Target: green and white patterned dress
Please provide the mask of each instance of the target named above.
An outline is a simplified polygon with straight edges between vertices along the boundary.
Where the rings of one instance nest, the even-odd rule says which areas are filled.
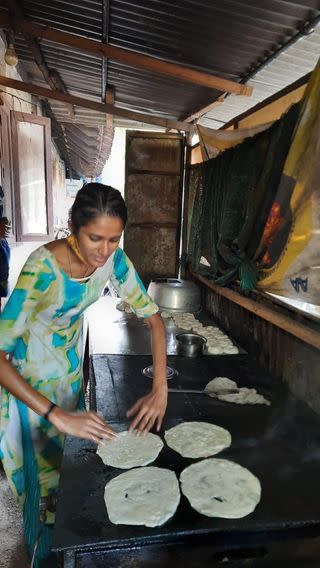
[[[157,312],[158,308],[149,297],[131,262],[121,249],[117,248],[103,267],[99,267],[89,278],[81,282],[71,278],[61,269],[55,257],[44,245],[31,254],[22,270],[16,286],[0,316],[0,349],[11,355],[13,364],[28,383],[51,401],[69,412],[83,408],[83,311],[100,297],[108,280],[123,299],[129,303],[138,317],[149,317]],[[15,398],[6,390],[2,388],[2,399],[0,429],[0,457],[10,484],[23,510],[26,541],[31,554],[39,528],[39,497],[46,497],[57,490],[64,435],[58,432],[55,427]],[[41,535],[36,566],[46,566],[46,560],[50,546],[50,530],[46,526]],[[54,518],[48,514],[47,523],[52,523]]]

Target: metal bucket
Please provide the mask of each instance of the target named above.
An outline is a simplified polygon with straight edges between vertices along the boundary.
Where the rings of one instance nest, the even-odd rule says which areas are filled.
[[[203,355],[203,350],[204,344],[208,341],[205,337],[192,333],[182,333],[175,335],[178,343],[178,354],[189,357],[197,357]]]

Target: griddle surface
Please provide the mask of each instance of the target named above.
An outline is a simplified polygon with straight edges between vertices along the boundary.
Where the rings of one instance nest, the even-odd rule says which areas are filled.
[[[226,533],[234,535],[260,531],[285,531],[320,524],[320,503],[318,497],[320,473],[320,420],[312,411],[289,394],[289,392],[244,356],[232,361],[228,357],[195,359],[169,358],[169,364],[178,370],[179,376],[169,382],[171,387],[202,388],[214,376],[226,376],[237,381],[240,386],[253,386],[272,400],[272,406],[241,406],[221,402],[203,395],[170,394],[168,410],[161,433],[162,438],[164,430],[184,420],[205,420],[227,428],[232,436],[232,446],[215,457],[233,460],[248,468],[259,478],[262,488],[262,498],[255,511],[245,518],[233,520],[205,517],[194,511],[183,495],[175,516],[162,527],[153,528],[113,525],[108,519],[103,498],[105,483],[123,471],[105,466],[95,452],[95,445],[87,441],[68,437],[65,445],[56,522],[53,543],[55,549],[99,547],[103,548],[164,542],[181,542],[192,536],[200,539],[209,534]],[[97,395],[97,407],[118,432],[129,427],[125,415],[127,409],[137,398],[147,392],[152,382],[140,374],[142,368],[150,363],[150,357],[93,356]],[[152,465],[170,468],[178,474],[188,465],[194,461],[180,456],[166,446]]]

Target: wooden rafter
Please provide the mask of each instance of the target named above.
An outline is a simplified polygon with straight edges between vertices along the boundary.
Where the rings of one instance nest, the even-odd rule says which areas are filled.
[[[95,161],[94,168],[95,174],[99,173],[100,174],[104,164],[107,160],[109,158],[112,147],[114,136],[114,129],[113,116],[107,113],[105,123],[99,126],[99,139],[98,150]],[[106,90],[105,98],[106,104],[114,105],[114,90],[110,88]]]
[[[202,107],[196,111],[187,115],[187,116],[183,118],[183,121],[188,122],[192,122],[199,119],[202,116],[210,111],[217,106],[221,105],[224,101],[226,95],[224,94],[220,96],[216,99],[216,100],[209,104],[204,107]]]
[[[67,93],[67,90],[59,74],[56,70],[50,70],[47,65],[38,41],[29,33],[26,30],[23,34],[24,38],[30,49],[33,55],[34,59],[46,82],[51,88],[55,90],[57,89],[63,92]],[[10,0],[9,7],[9,11],[12,21],[16,18],[23,19],[24,17],[21,7],[16,0]],[[66,105],[71,118],[74,119],[75,117],[73,106],[67,103]]]
[[[174,129],[189,132],[194,130],[194,126],[188,123],[167,119],[153,115],[149,115],[144,113],[140,113],[121,108],[116,107],[110,104],[105,104],[70,95],[59,91],[54,91],[40,86],[9,78],[4,76],[0,76],[0,85],[11,88],[30,93],[41,98],[56,100],[74,105],[117,116],[130,120],[156,125],[168,129]]]
[[[0,26],[3,27],[13,26],[16,32],[29,33],[32,37],[49,40],[59,44],[67,45],[86,52],[102,56],[131,66],[145,69],[157,73],[169,76],[176,79],[193,83],[211,88],[223,92],[230,92],[242,95],[250,96],[252,92],[252,87],[206,73],[144,55],[90,39],[65,32],[37,23],[20,19],[15,19],[11,22],[3,12],[0,16]]]

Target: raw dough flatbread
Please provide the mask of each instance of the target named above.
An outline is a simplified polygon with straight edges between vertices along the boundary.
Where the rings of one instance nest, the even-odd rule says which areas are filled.
[[[214,455],[231,445],[231,436],[229,432],[223,428],[213,424],[205,422],[184,422],[170,429],[165,432],[165,439],[169,447],[170,447],[184,457],[195,458],[205,457]]]
[[[226,391],[224,390],[230,389],[230,390],[239,388],[236,382],[226,377],[217,377],[213,379],[205,386],[204,392],[209,391],[213,391],[218,394],[220,390]]]
[[[244,387],[240,388],[238,393],[223,394],[219,394],[219,391],[229,389],[237,389],[238,387],[236,382],[225,377],[216,377],[207,384],[204,390],[210,397],[210,392],[217,394],[218,399],[222,401],[227,402],[238,404],[264,404],[268,406],[271,405],[270,401],[260,394],[253,388],[248,388]]]
[[[161,314],[162,318],[167,319],[171,318],[172,316],[172,314],[170,312],[166,311],[162,311]]]
[[[266,399],[263,395],[257,393],[256,389],[250,389],[243,387],[239,390],[239,393],[228,394],[224,394],[218,395],[218,399],[227,402],[239,404],[264,404],[268,406],[271,405],[270,401]]]
[[[125,431],[118,434],[118,437],[111,440],[104,440],[100,442],[97,449],[97,453],[106,465],[122,469],[129,469],[135,467],[147,465],[155,460],[163,447],[163,443],[160,437],[151,433],[144,435],[138,435],[132,432]]]
[[[111,522],[115,524],[138,525],[144,525],[150,527],[158,526],[163,524],[174,515],[180,501],[180,493],[178,480],[174,472],[170,470],[151,466],[134,469],[124,473],[113,479],[106,485],[104,494],[108,515]]]
[[[251,513],[259,502],[261,497],[261,486],[259,480],[247,469],[232,461],[222,459],[210,458],[191,465],[182,471],[180,479],[182,493],[186,496],[193,508],[201,514],[211,517],[234,518],[241,518]]]
[[[116,305],[116,309],[120,311],[122,311],[128,313],[133,313],[133,312],[129,304],[125,301],[121,301]]]

